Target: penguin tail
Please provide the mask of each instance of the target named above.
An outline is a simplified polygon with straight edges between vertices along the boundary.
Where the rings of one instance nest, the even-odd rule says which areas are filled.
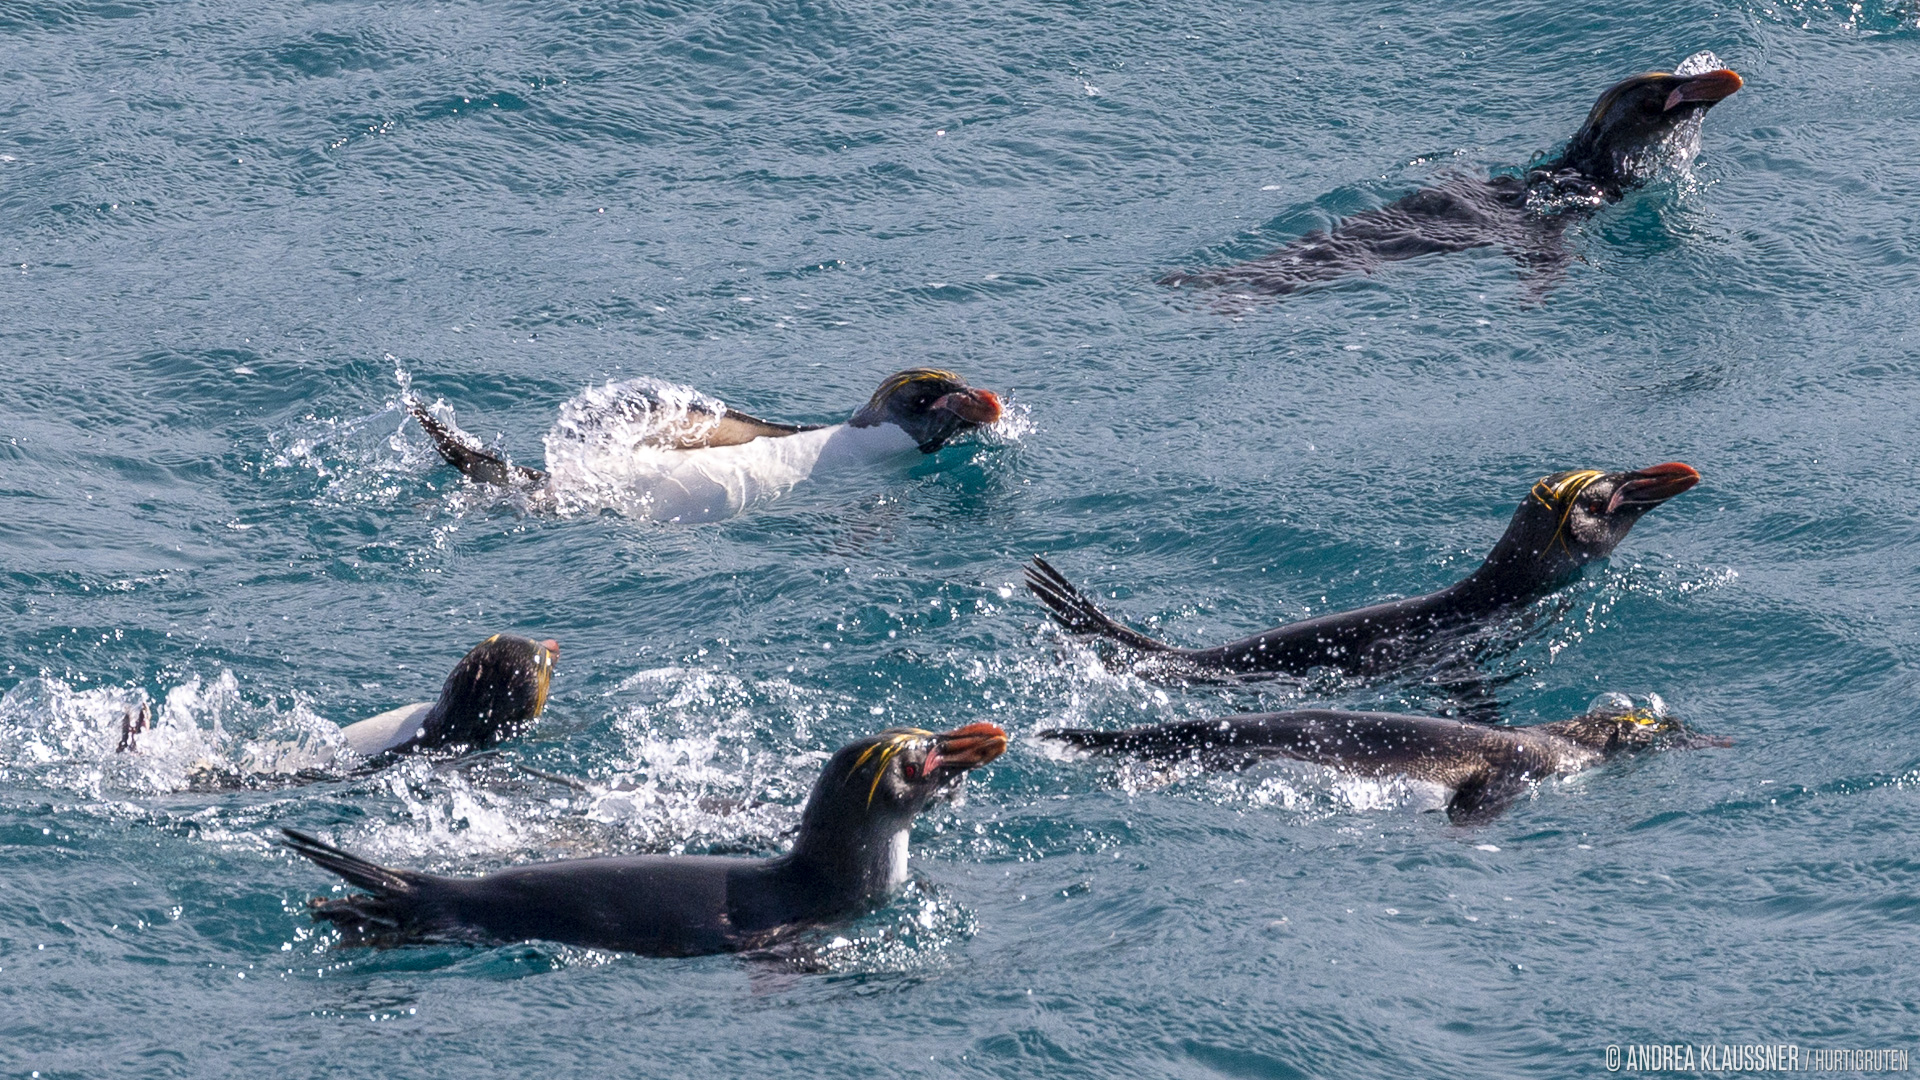
[[[283,829],[284,846],[369,893],[335,898],[312,898],[308,902],[313,920],[334,923],[342,932],[344,945],[387,945],[420,939],[421,878],[417,875],[384,867],[321,841],[317,837],[291,829]]]
[[[1106,614],[1043,558],[1035,555],[1030,564],[1023,568],[1027,587],[1048,609],[1054,620],[1070,633],[1105,637],[1139,651],[1159,653],[1174,652],[1174,648],[1133,629]]]
[[[444,459],[474,482],[513,486],[531,485],[545,480],[547,474],[540,470],[512,464],[483,448],[478,439],[448,423],[444,423],[432,415],[420,400],[409,395],[404,402],[407,412],[420,423]]]

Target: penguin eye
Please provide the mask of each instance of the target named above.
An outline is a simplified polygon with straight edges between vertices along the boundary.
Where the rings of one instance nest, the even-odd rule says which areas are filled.
[[[921,767],[918,763],[906,762],[902,762],[902,771],[905,778],[909,780],[916,780],[920,777]]]

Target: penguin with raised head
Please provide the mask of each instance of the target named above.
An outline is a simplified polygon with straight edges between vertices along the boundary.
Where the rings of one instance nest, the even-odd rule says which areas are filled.
[[[1708,51],[1690,57],[1673,72],[1652,71],[1623,80],[1602,93],[1562,152],[1515,174],[1456,177],[1306,235],[1262,258],[1222,269],[1172,273],[1160,279],[1163,285],[1223,286],[1244,294],[1282,295],[1308,285],[1370,272],[1389,262],[1498,245],[1547,282],[1569,262],[1562,235],[1569,225],[1666,171],[1685,171],[1697,155],[1703,114],[1742,87],[1743,80]]]
[[[1048,562],[1036,556],[1025,570],[1027,586],[1066,631],[1109,639],[1134,654],[1140,674],[1307,675],[1319,667],[1351,675],[1380,675],[1429,657],[1436,645],[1573,581],[1587,564],[1610,554],[1644,513],[1694,486],[1701,477],[1692,467],[1676,461],[1625,473],[1588,469],[1556,473],[1537,481],[1514,513],[1505,532],[1479,568],[1463,580],[1433,593],[1291,623],[1241,640],[1209,648],[1180,648],[1151,638],[1107,615]]]
[[[654,855],[576,859],[514,867],[474,878],[456,878],[378,866],[302,832],[283,829],[289,848],[367,892],[309,901],[314,920],[338,925],[346,945],[392,946],[415,942],[508,943],[530,939],[661,956],[685,956],[762,948],[792,933],[853,918],[885,902],[907,878],[909,832],[915,816],[933,800],[956,792],[967,772],[997,758],[1006,749],[1006,734],[993,724],[975,723],[944,733],[898,727],[844,746],[831,757],[807,800],[792,850],[774,859]]]
[[[452,748],[484,750],[515,734],[543,711],[560,645],[553,638],[538,642],[514,635],[496,633],[469,651],[450,672],[436,701],[403,706],[347,726],[341,731],[351,749],[364,757]]]

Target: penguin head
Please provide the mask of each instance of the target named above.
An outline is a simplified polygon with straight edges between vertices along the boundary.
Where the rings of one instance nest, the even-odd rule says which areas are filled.
[[[923,453],[934,453],[955,435],[995,422],[1001,417],[1001,403],[993,392],[969,387],[957,374],[934,369],[917,368],[898,372],[884,380],[868,403],[855,413],[848,425],[859,429],[892,422],[914,439]]]
[[[551,676],[560,649],[557,640],[538,641],[507,634],[498,634],[483,641],[462,658],[449,675],[438,699],[422,726],[425,734],[414,743],[421,748],[460,744],[473,749],[486,748],[515,733],[522,724],[540,715],[547,699]]]
[[[1666,702],[1657,693],[1638,697],[1619,692],[1608,692],[1597,696],[1580,716],[1549,726],[1560,734],[1607,753],[1653,749],[1690,749],[1733,746],[1733,739],[1691,733],[1686,725],[1673,715]]]
[[[1650,180],[1661,168],[1685,168],[1698,151],[1700,121],[1709,108],[1742,88],[1742,78],[1706,52],[1680,65],[1682,73],[1648,72],[1619,82],[1600,95],[1583,125],[1569,142],[1560,164],[1613,194]]]
[[[886,839],[907,826],[931,800],[950,796],[961,784],[966,772],[1000,757],[1007,747],[1006,732],[991,723],[974,723],[942,734],[915,728],[894,728],[846,745],[832,756],[814,787],[804,811],[799,846],[831,837],[863,836]]]
[[[1596,744],[1609,751],[1639,749],[1655,746],[1681,730],[1683,726],[1672,714],[1664,700],[1658,694],[1650,694],[1641,699],[1619,692],[1607,692],[1596,697],[1576,721],[1589,729]]]
[[[1672,462],[1630,472],[1604,472],[1590,469],[1559,472],[1537,481],[1514,515],[1506,532],[1487,559],[1487,570],[1511,582],[1517,594],[1542,591],[1566,581],[1589,562],[1609,555],[1644,513],[1699,483],[1699,473],[1687,464]]]

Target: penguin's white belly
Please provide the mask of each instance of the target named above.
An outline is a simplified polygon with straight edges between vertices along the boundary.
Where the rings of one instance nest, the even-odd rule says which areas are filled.
[[[786,436],[758,438],[741,445],[680,450],[644,448],[613,454],[584,453],[550,460],[552,491],[565,509],[612,508],[639,517],[684,523],[708,522],[731,517],[759,503],[773,499],[822,470],[882,461],[917,449],[917,444],[896,424],[855,429],[843,424]]]
[[[421,724],[432,707],[432,703],[418,703],[400,707],[344,727],[342,733],[349,747],[363,757],[373,757],[417,737],[421,732]]]

